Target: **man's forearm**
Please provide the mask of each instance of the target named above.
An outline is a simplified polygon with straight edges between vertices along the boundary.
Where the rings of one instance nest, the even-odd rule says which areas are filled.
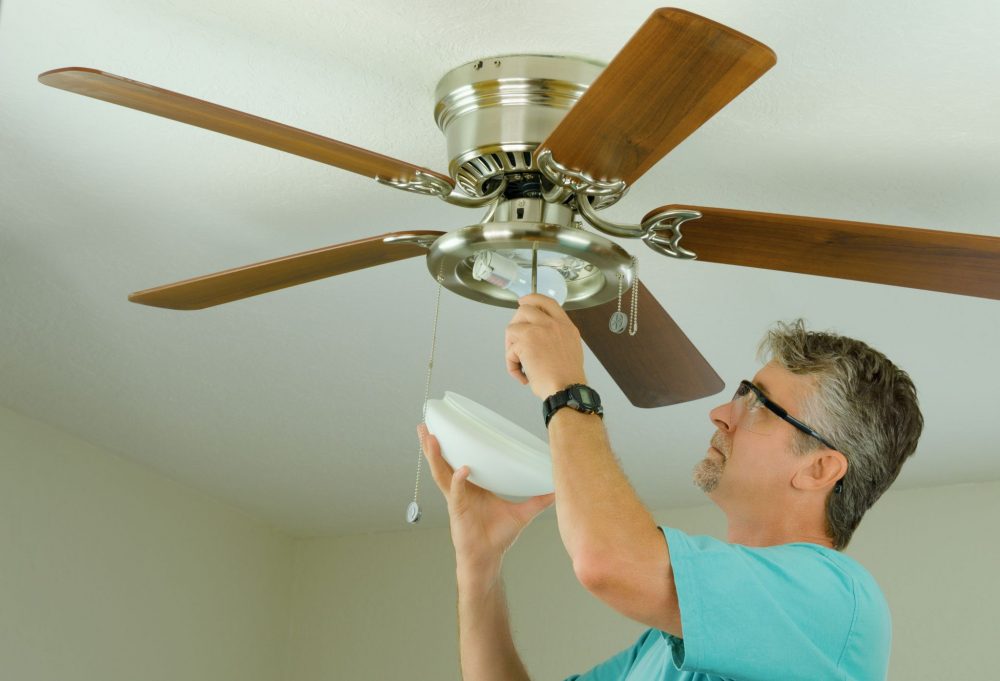
[[[529,681],[529,677],[515,649],[511,632],[503,584],[498,567],[494,570],[477,570],[460,566],[457,571],[460,654],[463,681]]]
[[[574,570],[580,583],[597,597],[627,617],[678,636],[682,636],[680,613],[667,544],[654,519],[633,490],[610,448],[602,421],[596,416],[563,409],[550,421],[550,436],[556,492],[556,506],[561,537],[572,559]]]
[[[623,615],[680,636],[679,609],[669,556],[669,548],[655,521],[636,494],[612,452],[601,420],[597,415],[581,413],[570,407],[558,410],[548,423],[559,531],[579,581],[589,591]],[[543,399],[571,384],[586,383],[580,333],[557,302],[538,294],[519,298],[519,308],[507,328],[505,359],[509,373],[522,383],[528,383],[537,397]]]
[[[599,558],[606,555],[620,555],[622,548],[636,549],[650,543],[657,551],[662,543],[655,521],[636,494],[612,452],[601,419],[594,415],[580,413],[570,409],[562,409],[554,415],[549,427],[549,435],[557,497],[556,509],[562,539],[575,565],[590,557]]]

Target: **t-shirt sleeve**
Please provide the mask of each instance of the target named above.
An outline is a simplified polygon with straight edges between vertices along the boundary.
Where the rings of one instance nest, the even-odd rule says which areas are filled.
[[[678,669],[750,680],[839,678],[838,667],[857,611],[853,579],[821,553],[822,548],[804,543],[762,548],[743,547],[702,536],[693,537],[672,528],[664,528],[681,614],[683,641],[671,638],[674,662]]]
[[[651,643],[653,637],[657,637],[661,634],[651,629],[643,633],[633,646],[624,650],[613,657],[599,664],[583,674],[570,676],[564,681],[619,681],[625,678],[637,660],[643,647]]]

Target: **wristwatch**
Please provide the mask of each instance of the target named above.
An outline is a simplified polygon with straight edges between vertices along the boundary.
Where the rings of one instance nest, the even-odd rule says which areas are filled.
[[[548,397],[543,403],[543,414],[546,428],[555,413],[563,407],[569,407],[582,413],[593,414],[603,417],[604,412],[598,393],[588,386],[581,384],[574,384]]]

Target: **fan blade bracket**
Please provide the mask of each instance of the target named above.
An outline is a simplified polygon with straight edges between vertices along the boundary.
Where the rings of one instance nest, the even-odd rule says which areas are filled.
[[[386,237],[382,239],[383,243],[388,244],[409,244],[421,247],[430,250],[434,243],[440,235],[440,233],[398,233]]]
[[[536,153],[536,164],[545,177],[554,185],[543,193],[544,200],[559,204],[572,194],[575,198],[575,205],[580,216],[593,227],[612,236],[642,239],[651,249],[662,254],[679,259],[696,259],[696,254],[680,245],[682,237],[681,225],[686,221],[700,218],[702,214],[695,210],[669,208],[648,214],[639,225],[631,225],[612,222],[601,217],[597,211],[618,201],[629,188],[624,180],[597,180],[583,171],[567,167],[555,160],[550,149],[544,148]]]
[[[671,207],[654,211],[643,218],[641,224],[631,225],[612,222],[601,217],[586,195],[579,192],[576,196],[576,207],[580,216],[594,228],[611,235],[628,238],[639,238],[651,249],[663,255],[684,260],[692,260],[697,258],[697,254],[680,245],[683,237],[682,226],[686,221],[699,219],[703,216],[699,211],[692,209]]]
[[[459,189],[457,183],[446,182],[437,175],[423,172],[418,170],[414,172],[412,177],[403,179],[389,178],[378,176],[373,178],[380,184],[412,193],[428,196],[436,196],[447,203],[467,208],[478,208],[497,201],[502,196],[507,186],[507,178],[503,178],[500,185],[493,191],[488,194],[477,196],[470,195]]]
[[[423,195],[443,197],[451,193],[453,186],[437,176],[417,170],[408,178],[386,178],[376,174],[374,179],[380,184],[409,192]]]
[[[581,170],[568,167],[555,160],[551,150],[547,148],[539,148],[535,155],[537,167],[553,185],[552,189],[544,194],[546,200],[552,202],[560,202],[572,194],[594,197],[597,208],[604,208],[616,202],[627,192],[628,186],[624,180],[598,180]]]
[[[650,248],[659,253],[676,259],[689,260],[697,259],[697,254],[681,246],[681,241],[683,237],[682,227],[685,222],[702,218],[702,213],[696,210],[681,208],[675,208],[655,212],[644,217],[641,225],[643,232],[641,239]]]

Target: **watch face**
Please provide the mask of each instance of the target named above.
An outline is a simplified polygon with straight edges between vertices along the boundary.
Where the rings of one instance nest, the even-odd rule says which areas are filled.
[[[575,390],[579,396],[580,403],[585,407],[590,408],[594,406],[596,402],[593,392],[585,386],[577,386]]]

